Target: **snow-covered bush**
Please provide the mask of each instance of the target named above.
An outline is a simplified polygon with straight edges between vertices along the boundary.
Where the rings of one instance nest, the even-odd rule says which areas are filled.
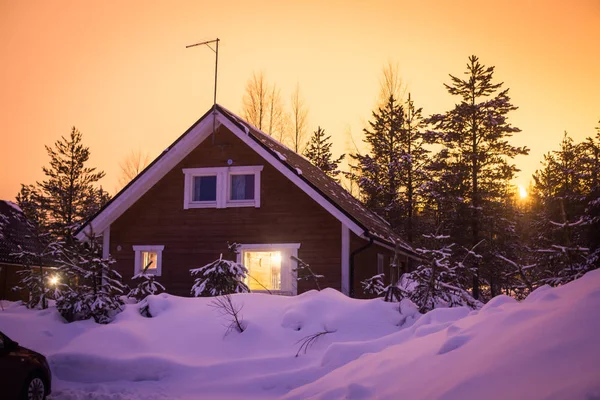
[[[385,274],[381,273],[383,274],[378,274],[371,277],[360,282],[362,286],[364,294],[371,296],[378,296],[385,291],[384,278]]]
[[[250,292],[249,288],[244,282],[248,271],[244,266],[235,262],[223,259],[221,254],[218,260],[212,262],[200,268],[190,270],[192,277],[196,277],[191,292],[195,297],[211,297],[237,293],[245,293]]]
[[[63,248],[60,252],[60,270],[63,280],[55,291],[56,306],[61,315],[69,322],[93,318],[98,323],[110,323],[115,315],[120,312],[124,303],[120,297],[123,293],[124,286],[121,281],[121,276],[110,267],[115,261],[111,257],[105,258],[100,257],[100,248],[95,238],[89,238],[86,243],[75,242]]]
[[[430,249],[422,248],[416,250],[424,257],[422,263],[413,271],[404,275],[400,283],[400,291],[418,306],[420,312],[424,313],[438,307],[445,307],[468,306],[472,308],[479,308],[483,305],[471,296],[463,287],[461,280],[469,272],[462,262],[454,263],[451,260],[453,244],[444,244],[448,236],[434,235],[423,235],[433,242],[441,244]],[[473,249],[468,254],[474,254]]]

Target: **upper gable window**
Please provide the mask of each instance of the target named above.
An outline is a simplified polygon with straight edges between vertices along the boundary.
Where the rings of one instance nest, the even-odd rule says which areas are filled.
[[[217,184],[217,175],[211,176],[194,176],[193,183],[193,195],[192,202],[216,202]]]
[[[263,166],[238,166],[234,167],[200,168],[182,169],[185,175],[184,196],[184,209],[195,208],[216,208],[239,207],[260,207],[260,176]]]

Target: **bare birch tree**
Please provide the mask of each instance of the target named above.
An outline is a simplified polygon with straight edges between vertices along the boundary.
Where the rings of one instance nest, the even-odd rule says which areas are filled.
[[[308,112],[308,109],[302,96],[301,96],[299,84],[298,83],[291,97],[292,121],[292,128],[293,128],[291,140],[292,140],[292,147],[296,153],[302,152],[306,144],[305,138]]]
[[[132,150],[120,164],[120,176],[118,181],[119,185],[119,188],[123,188],[125,186],[139,174],[143,170],[149,165],[150,161],[150,156],[146,153],[140,150]]]

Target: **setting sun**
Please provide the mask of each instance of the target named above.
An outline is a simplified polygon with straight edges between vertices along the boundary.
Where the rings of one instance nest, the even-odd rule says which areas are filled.
[[[518,187],[519,191],[519,195],[521,199],[527,198],[528,194],[526,190],[523,186],[520,186]]]

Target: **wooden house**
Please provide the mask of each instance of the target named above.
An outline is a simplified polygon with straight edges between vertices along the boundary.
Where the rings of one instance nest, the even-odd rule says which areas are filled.
[[[311,280],[298,280],[297,258],[307,263],[315,274],[324,275],[319,285],[337,289],[350,296],[362,296],[360,281],[379,273],[397,277],[397,271],[390,271],[390,262],[395,253],[402,264],[415,255],[411,246],[395,233],[385,221],[367,209],[341,186],[304,158],[218,104],[196,122],[103,208],[83,225],[76,236],[83,240],[88,235],[102,235],[104,256],[111,255],[116,261],[116,268],[126,283],[147,264],[169,293],[189,297],[193,281],[188,270],[202,266],[220,257],[236,257],[249,271],[248,285],[254,292],[266,289],[272,292],[293,295],[315,288]],[[240,245],[238,255],[228,256],[227,244],[236,242]]]

